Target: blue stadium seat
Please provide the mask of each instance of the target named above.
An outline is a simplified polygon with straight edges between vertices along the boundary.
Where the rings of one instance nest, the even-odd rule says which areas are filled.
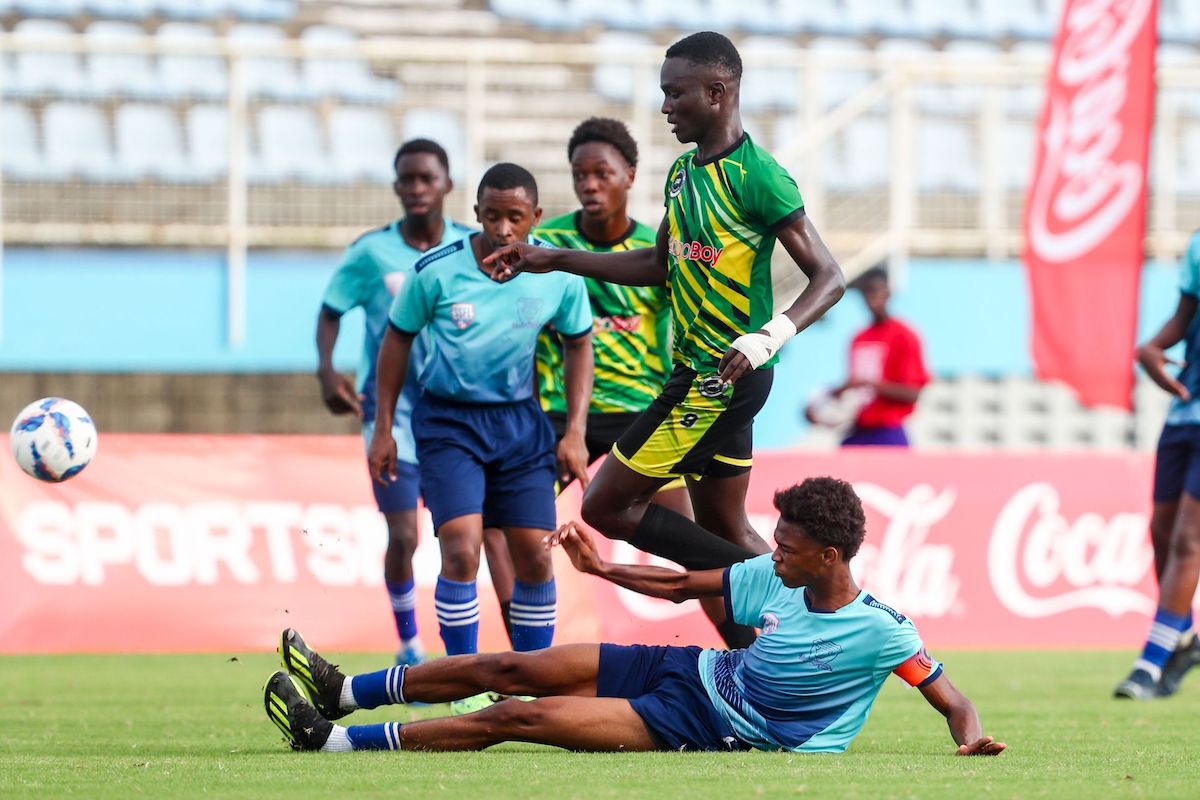
[[[84,0],[17,0],[13,4],[14,9],[20,14],[29,17],[52,18],[58,17],[63,18],[76,16],[84,10]]]
[[[248,95],[265,97],[280,100],[311,100],[316,98],[317,92],[300,81],[293,58],[285,56],[257,56],[251,55],[244,58],[244,71]],[[241,23],[231,26],[226,35],[229,40],[241,43],[264,45],[284,41],[286,36],[283,30],[276,26],[253,23]]]
[[[173,111],[165,105],[144,103],[126,103],[118,107],[115,113],[116,159],[119,166],[133,177],[140,179],[149,177],[171,182],[187,181],[193,175],[184,157],[182,132]]]
[[[462,181],[465,175],[466,135],[462,121],[455,113],[439,109],[416,108],[408,111],[403,118],[401,141],[422,137],[431,139],[439,143],[447,152],[450,164],[450,173],[453,180]]]
[[[0,106],[0,134],[3,138],[2,159],[2,168],[6,179],[26,179],[38,177],[41,171],[41,151],[38,144],[37,127],[32,110],[26,105],[8,102]]]
[[[383,183],[390,182],[394,176],[392,162],[398,143],[390,114],[380,109],[356,107],[339,107],[332,110],[329,122],[330,164],[333,176],[338,182],[352,182],[360,180]]]
[[[317,93],[336,96],[349,101],[386,104],[394,102],[397,95],[397,84],[392,81],[376,77],[365,61],[358,58],[332,57],[316,55],[304,58],[302,72],[305,84]],[[315,25],[305,29],[300,37],[303,42],[313,45],[351,43],[357,40],[357,36],[347,29],[323,25]]]
[[[131,48],[128,52],[100,51],[90,52],[87,58],[87,78],[89,92],[95,96],[102,97],[114,94],[126,94],[138,98],[159,97],[163,95],[162,87],[156,78],[150,55],[144,52],[138,53]],[[89,43],[104,44],[111,46],[129,42],[139,42],[147,40],[147,36],[140,26],[132,22],[108,21],[96,21],[88,26],[85,35]]]
[[[259,109],[257,116],[257,146],[252,149],[248,173],[251,181],[273,183],[295,180],[308,183],[326,183],[329,178],[326,150],[314,110],[306,106],[269,105]]]
[[[155,0],[85,0],[85,10],[93,17],[139,20],[151,16],[155,6]]]
[[[296,0],[227,0],[227,8],[236,18],[256,21],[269,22],[279,22],[291,19],[296,15]]]
[[[160,26],[155,37],[163,48],[158,58],[158,70],[161,86],[169,96],[191,96],[203,99],[212,99],[224,97],[228,86],[226,61],[218,56],[196,55],[173,52],[174,45],[192,42],[215,42],[216,36],[212,29],[203,24],[183,22],[167,22]]]
[[[46,105],[43,111],[44,168],[42,174],[50,180],[64,180],[76,177],[97,181],[116,181],[128,178],[114,161],[109,127],[100,107],[74,102],[53,102]]]
[[[79,57],[76,53],[43,51],[14,52],[13,61],[12,84],[8,89],[10,93],[22,96],[38,96],[46,94],[78,95],[84,92],[86,82]],[[18,22],[13,31],[17,39],[28,37],[54,37],[75,35],[73,29],[65,22],[43,19],[26,19]]]
[[[220,17],[226,9],[227,0],[155,0],[155,6],[162,15],[170,19],[183,20],[211,20]]]
[[[738,43],[744,58],[748,54],[760,55],[779,65],[774,67],[754,62],[746,66],[741,91],[742,107],[751,113],[765,109],[795,109],[800,102],[801,76],[796,66],[786,66],[789,62],[794,63],[801,50],[792,40],[783,37],[747,36]]]
[[[186,110],[186,128],[188,147],[188,166],[191,178],[198,181],[215,181],[228,173],[230,140],[228,109],[223,105],[194,105]]]

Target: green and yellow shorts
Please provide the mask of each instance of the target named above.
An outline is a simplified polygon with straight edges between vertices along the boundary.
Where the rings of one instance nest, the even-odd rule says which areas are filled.
[[[765,404],[773,379],[773,368],[751,371],[732,386],[722,386],[714,373],[702,377],[689,368],[677,364],[661,393],[616,442],[612,451],[614,456],[635,472],[649,477],[669,479],[684,476],[711,477],[733,477],[749,470],[752,462],[754,416]]]

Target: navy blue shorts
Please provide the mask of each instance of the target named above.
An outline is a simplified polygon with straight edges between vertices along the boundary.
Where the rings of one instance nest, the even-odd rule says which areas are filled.
[[[597,682],[597,697],[627,698],[662,750],[730,751],[751,749],[734,735],[733,730],[712,704],[702,683],[698,667],[701,648],[693,646],[687,647],[601,644]]]
[[[1154,502],[1169,502],[1179,500],[1184,490],[1195,499],[1200,499],[1200,425],[1196,424],[1165,425],[1157,447],[1153,495]]]
[[[853,428],[840,444],[844,447],[859,446],[884,446],[907,447],[909,443],[905,430],[902,426],[887,426],[874,428]]]
[[[396,461],[396,480],[383,485],[371,479],[371,484],[378,509],[383,515],[415,510],[418,504],[419,488],[419,478],[417,465],[402,461]]]
[[[419,465],[421,495],[432,516],[435,531],[450,520],[469,514],[482,514],[484,527],[525,527],[551,531],[556,525],[555,496],[555,441],[553,429],[534,399],[509,404],[479,405],[455,403],[425,393],[414,408],[412,422]]]

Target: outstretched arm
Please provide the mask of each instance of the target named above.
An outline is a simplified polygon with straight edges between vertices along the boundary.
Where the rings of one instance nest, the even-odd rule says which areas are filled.
[[[1183,339],[1197,310],[1198,298],[1182,292],[1175,312],[1151,339],[1137,348],[1135,355],[1137,361],[1143,368],[1151,379],[1161,388],[1184,401],[1190,400],[1190,394],[1184,385],[1165,371],[1166,364],[1173,364],[1182,367],[1183,363],[1166,357],[1165,350]]]
[[[808,284],[789,308],[769,322],[759,331],[742,336],[735,340],[720,362],[718,375],[723,381],[733,382],[765,363],[775,354],[787,339],[806,328],[818,319],[844,295],[845,281],[842,271],[806,215],[803,215],[778,232],[777,238],[797,266],[808,279]]]
[[[943,672],[935,680],[919,689],[926,700],[946,718],[952,738],[959,746],[956,755],[998,755],[1006,748],[1006,744],[994,741],[993,737],[984,735],[978,714],[972,702],[953,685]]]
[[[680,571],[659,567],[613,564],[601,559],[590,535],[572,522],[567,522],[546,539],[546,547],[562,546],[567,553],[576,569],[582,572],[598,576],[624,588],[646,595],[666,599],[676,603],[701,597],[721,596],[723,592],[723,569],[678,572]]]
[[[483,260],[484,267],[491,267],[491,278],[502,283],[522,272],[541,273],[558,270],[617,284],[633,286],[661,286],[667,282],[666,237],[667,223],[665,217],[659,228],[656,247],[609,253],[598,253],[581,250],[548,248],[521,242],[499,248]]]

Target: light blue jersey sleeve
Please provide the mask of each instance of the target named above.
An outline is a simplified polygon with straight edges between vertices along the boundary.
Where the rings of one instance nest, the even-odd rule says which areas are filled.
[[[1200,297],[1200,233],[1194,233],[1191,238],[1180,265],[1180,291],[1193,297]]]
[[[389,322],[396,328],[406,333],[417,334],[432,320],[438,286],[437,282],[432,272],[417,272],[410,280],[405,281],[394,299],[389,312]]]
[[[591,306],[584,279],[576,275],[566,275],[567,282],[558,311],[552,320],[553,327],[566,338],[573,338],[591,332],[593,321]]]
[[[770,598],[772,587],[782,586],[774,571],[774,566],[771,555],[767,553],[733,565],[725,570],[723,582],[727,617],[742,625],[759,626],[764,607]]]
[[[324,306],[340,314],[344,314],[356,307],[364,306],[371,300],[372,282],[378,279],[378,268],[370,258],[367,250],[356,242],[346,249],[341,263],[330,279],[322,300]]]

